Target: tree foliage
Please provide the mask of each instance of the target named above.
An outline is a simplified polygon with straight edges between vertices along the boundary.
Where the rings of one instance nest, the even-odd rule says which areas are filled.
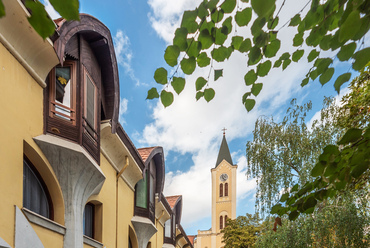
[[[272,207],[271,214],[276,214],[281,215],[288,214],[290,220],[294,220],[302,213],[312,213],[319,202],[335,197],[337,194],[341,194],[347,190],[360,189],[365,187],[369,193],[370,141],[370,136],[369,113],[362,111],[369,106],[368,90],[369,84],[367,79],[369,75],[369,71],[364,71],[360,76],[351,83],[351,87],[352,91],[343,97],[342,102],[344,103],[340,110],[336,124],[338,126],[350,127],[341,138],[336,145],[326,145],[311,171],[312,180],[301,186],[297,184],[287,193],[282,196],[279,203]]]
[[[326,98],[324,102],[324,108],[321,114],[320,120],[315,120],[311,127],[307,126],[306,114],[310,111],[312,106],[311,102],[307,103],[302,106],[297,105],[295,98],[291,102],[291,106],[288,108],[285,116],[281,122],[276,122],[271,116],[270,118],[263,116],[257,119],[253,133],[253,140],[246,143],[246,153],[248,165],[247,176],[256,178],[257,182],[256,203],[257,209],[262,214],[272,206],[279,198],[282,193],[286,193],[295,186],[295,188],[302,185],[311,180],[310,171],[314,166],[318,157],[325,145],[330,144],[335,144],[337,135],[340,131],[333,123],[332,119],[338,111],[338,107],[332,103],[333,98]]]
[[[285,4],[285,0],[278,7],[275,0],[260,1],[256,0],[203,0],[195,10],[185,11],[182,18],[181,25],[176,31],[173,43],[167,47],[164,57],[168,65],[172,67],[176,66],[175,74],[167,76],[167,84],[159,91],[170,91],[171,83],[180,67],[186,75],[193,74],[197,67],[210,66],[210,72],[203,87],[197,88],[196,99],[204,98],[206,89],[211,89],[210,82],[210,73],[214,71],[214,81],[217,80],[222,70],[214,70],[212,61],[224,62],[235,52],[245,54],[247,67],[245,81],[246,85],[251,86],[251,90],[243,95],[242,101],[248,111],[254,108],[255,102],[254,98],[258,96],[263,84],[255,81],[264,77],[274,68],[280,68],[284,70],[290,65],[300,61],[306,51],[308,51],[307,61],[314,63],[302,81],[301,86],[307,85],[309,81],[318,78],[322,86],[333,78],[334,72],[333,62],[336,58],[340,61],[350,61],[354,70],[361,71],[370,60],[370,48],[363,48],[363,38],[370,28],[370,2],[365,0],[328,0],[322,1],[316,0],[308,1],[304,8],[298,13],[292,13],[292,17],[287,23],[279,24],[279,15]],[[293,46],[298,48],[295,52],[280,51],[282,46],[279,35],[280,30],[288,26],[295,27],[296,31],[293,40]],[[334,85],[335,89],[339,92],[341,85],[350,80],[351,72],[346,72],[336,78]],[[252,37],[239,36],[235,29],[247,27],[251,31]],[[323,57],[324,51],[335,51],[336,57]],[[152,93],[148,98],[153,99]],[[161,95],[157,91],[156,97]],[[278,51],[281,56],[277,57]],[[255,19],[253,13],[257,15]]]
[[[358,248],[365,247],[369,247],[370,243],[369,233],[367,230],[370,224],[370,219],[367,210],[368,206],[362,206],[361,204],[355,203],[357,200],[348,195],[344,197],[342,196],[330,202],[326,201],[320,204],[313,214],[298,217],[295,221],[290,221],[284,217],[282,224],[275,232],[271,229],[272,223],[272,218],[267,218],[263,224],[261,229],[261,233],[256,243],[256,247],[271,248],[276,247],[280,248],[309,247],[354,247]]]
[[[250,213],[245,216],[240,216],[233,220],[229,219],[227,220],[225,228],[220,231],[223,235],[224,248],[253,248],[257,238],[260,231],[260,226],[259,222],[258,215],[252,216]]]
[[[24,0],[25,5],[30,13],[30,17],[27,18],[30,24],[43,39],[47,38],[54,34],[55,30],[55,25],[53,21],[49,16],[45,9],[44,5],[38,0]],[[67,20],[79,20],[79,0],[50,0],[50,3],[53,7],[61,16]],[[0,0],[0,18],[6,15],[6,10],[2,0]]]

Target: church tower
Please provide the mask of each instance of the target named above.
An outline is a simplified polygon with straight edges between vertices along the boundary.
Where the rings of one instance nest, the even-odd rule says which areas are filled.
[[[221,230],[225,227],[225,223],[228,218],[232,219],[236,219],[236,179],[237,165],[233,165],[231,156],[224,132],[215,167],[211,169],[212,185],[212,226],[210,230],[204,231],[198,231],[196,242],[193,247],[200,248],[218,248],[223,247]]]

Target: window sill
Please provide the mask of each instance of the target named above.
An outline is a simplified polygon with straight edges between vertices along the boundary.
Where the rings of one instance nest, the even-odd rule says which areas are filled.
[[[103,246],[103,244],[98,241],[91,238],[85,235],[83,237],[83,242],[86,244],[96,248],[102,248]]]
[[[38,225],[45,228],[60,234],[64,236],[66,232],[66,228],[63,226],[57,223],[26,208],[22,208],[22,210],[25,215],[30,222]]]

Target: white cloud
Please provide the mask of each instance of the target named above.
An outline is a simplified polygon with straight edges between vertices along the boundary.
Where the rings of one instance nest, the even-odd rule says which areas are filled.
[[[56,11],[55,10],[51,4],[50,4],[49,0],[43,0],[43,3],[45,7],[45,9],[49,15],[52,19],[56,19],[61,17],[59,13]]]
[[[128,108],[128,99],[125,98],[121,98],[119,108],[119,120],[121,124],[127,123],[126,122],[124,119],[124,114],[127,112]]]
[[[133,59],[133,54],[131,48],[130,49],[131,44],[129,38],[122,30],[118,30],[113,38],[114,46],[117,60],[118,64],[122,66],[124,69],[125,74],[126,74],[137,84],[135,85],[140,85],[140,81],[139,80],[135,75],[134,71],[131,65],[132,57]]]

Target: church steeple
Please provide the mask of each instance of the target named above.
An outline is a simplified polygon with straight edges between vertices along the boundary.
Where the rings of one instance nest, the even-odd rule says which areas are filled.
[[[231,156],[227,142],[225,136],[225,129],[223,129],[223,137],[222,141],[218,155],[218,156],[215,168],[221,163],[224,158],[229,164],[233,165],[232,159]]]

